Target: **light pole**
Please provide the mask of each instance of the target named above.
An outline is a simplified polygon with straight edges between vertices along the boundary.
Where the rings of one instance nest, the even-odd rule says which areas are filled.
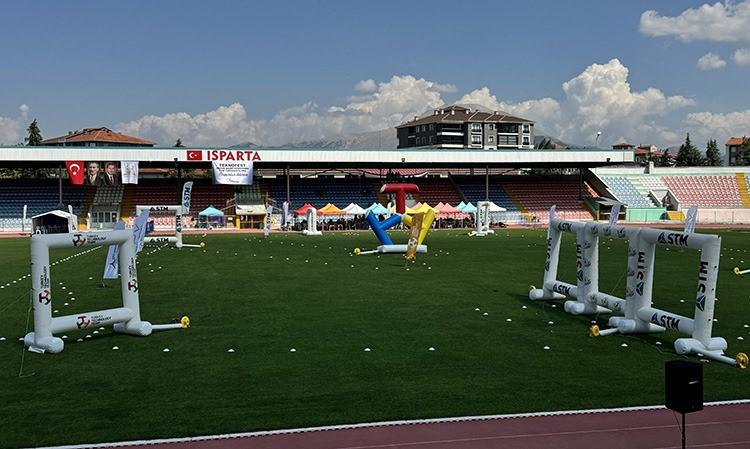
[[[601,131],[597,131],[595,140],[595,144],[594,147],[597,148],[598,146],[598,141],[602,133]]]

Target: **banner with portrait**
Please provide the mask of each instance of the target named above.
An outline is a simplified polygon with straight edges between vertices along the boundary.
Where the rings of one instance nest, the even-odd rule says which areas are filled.
[[[68,164],[68,173],[73,184],[80,184],[97,187],[102,186],[118,186],[123,184],[120,171],[119,162],[109,161],[105,162],[89,161],[83,163],[82,182],[81,181],[79,172],[77,170],[78,161],[72,161]]]

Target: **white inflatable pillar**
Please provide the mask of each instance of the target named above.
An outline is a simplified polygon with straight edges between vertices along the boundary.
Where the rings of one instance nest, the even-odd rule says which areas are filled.
[[[309,236],[317,236],[322,235],[322,232],[317,229],[317,208],[312,207],[307,210],[306,214],[307,218],[307,229],[302,231],[303,234]]]

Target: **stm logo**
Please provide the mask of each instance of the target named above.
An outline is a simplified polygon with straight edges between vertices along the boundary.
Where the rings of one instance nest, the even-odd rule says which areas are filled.
[[[558,225],[557,227],[559,231],[568,232],[570,232],[572,228],[572,227],[571,223],[563,222],[562,223],[558,223]]]
[[[705,295],[698,295],[696,298],[696,306],[700,311],[704,311],[705,303],[706,298]]]
[[[549,271],[550,263],[549,259],[548,261],[545,262],[545,271]]]
[[[44,290],[38,294],[38,301],[43,304],[46,305],[50,304],[51,300],[51,294],[50,290],[46,289]]]
[[[583,281],[583,270],[578,270],[576,276],[579,281]]]
[[[137,278],[133,278],[127,285],[129,291],[136,292],[138,291],[138,282]]]
[[[593,227],[591,230],[591,234],[596,236],[597,234],[598,236],[599,232],[598,227]]]
[[[643,294],[644,286],[644,282],[638,282],[636,286],[636,291],[638,295],[642,295]]]
[[[678,233],[672,233],[662,232],[658,237],[658,242],[663,244],[667,244],[679,246],[687,246],[688,242],[689,235]]]
[[[78,315],[76,324],[78,328],[79,329],[83,329],[87,327],[91,324],[91,320],[87,318],[86,314],[81,316],[79,316]]]
[[[552,290],[555,292],[562,294],[566,296],[570,296],[570,287],[564,285],[558,284],[554,284]]]
[[[652,323],[663,327],[667,329],[671,329],[678,330],[681,319],[670,316],[664,315],[659,316],[657,313],[654,313],[651,318]]]
[[[616,233],[618,238],[625,238],[626,232],[624,228],[619,228]]]
[[[82,234],[78,233],[74,234],[73,235],[72,242],[74,246],[74,247],[78,247],[82,246],[86,243],[86,239]]]

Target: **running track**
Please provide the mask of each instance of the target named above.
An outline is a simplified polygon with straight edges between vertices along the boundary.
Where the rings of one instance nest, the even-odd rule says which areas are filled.
[[[595,449],[665,449],[680,448],[679,416],[661,406],[636,408],[550,413],[393,422],[294,430],[119,443],[100,445],[67,446],[67,448],[83,448],[218,449],[479,449],[496,448],[511,449],[572,448]],[[703,411],[687,415],[687,448],[750,449],[750,401],[708,404]]]

